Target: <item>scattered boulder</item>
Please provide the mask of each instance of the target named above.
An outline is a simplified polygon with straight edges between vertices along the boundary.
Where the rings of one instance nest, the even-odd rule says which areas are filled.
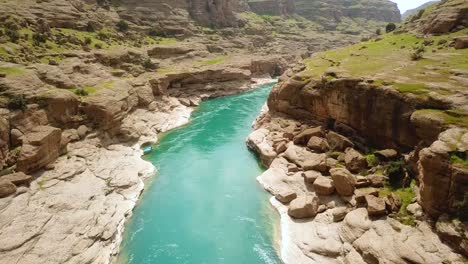
[[[384,150],[376,151],[374,154],[380,159],[378,160],[387,161],[394,160],[398,157],[398,153],[396,150],[392,149],[386,149]]]
[[[344,207],[336,207],[338,208],[334,208],[332,212],[333,217],[333,221],[335,222],[339,222],[343,220],[347,214],[348,212],[348,208]]]
[[[356,179],[356,188],[361,188],[370,186],[371,184],[370,180],[367,177],[363,176],[357,176]]]
[[[313,184],[318,177],[323,175],[319,172],[311,170],[309,170],[304,172],[303,171],[302,175],[304,179],[305,183],[309,184]]]
[[[292,201],[290,205],[288,210],[288,214],[292,217],[297,219],[301,219],[315,217],[317,213],[319,204],[318,197],[314,194],[310,194],[308,195],[300,196]]]
[[[368,176],[367,177],[370,182],[371,182],[371,186],[377,188],[383,187],[384,185],[384,183],[387,178],[385,176],[377,174],[373,174]]]
[[[310,128],[305,130],[300,133],[296,136],[294,137],[293,141],[295,144],[302,145],[306,145],[309,141],[311,137],[323,137],[324,135],[321,125],[320,127]]]
[[[7,197],[15,193],[17,189],[16,190],[16,186],[12,183],[8,181],[5,181],[1,180],[0,183],[0,198],[2,198]]]
[[[23,142],[22,143],[22,138],[24,135],[20,130],[16,129],[13,129],[10,131],[11,145],[13,147],[21,146]]]
[[[307,145],[308,148],[314,151],[319,152],[326,152],[329,148],[329,146],[326,140],[323,138],[315,136],[312,136],[308,142]]]
[[[402,203],[401,204],[401,199],[393,193],[389,193],[384,199],[386,206],[387,211],[390,212],[397,212],[400,210]]]
[[[352,141],[345,137],[339,134],[332,131],[331,131],[327,133],[326,137],[329,145],[332,150],[339,151],[343,151],[348,147],[352,148],[354,147],[354,143]]]
[[[377,189],[373,188],[367,188],[365,189],[361,189],[355,190],[355,199],[358,205],[365,205],[366,203],[366,201],[365,196],[370,195],[377,197],[379,196],[379,193]]]
[[[357,151],[352,148],[347,148],[345,152],[345,163],[348,170],[355,173],[359,172],[366,168],[367,168],[367,161],[365,157]]]
[[[386,205],[384,199],[377,197],[373,195],[366,195],[365,198],[366,201],[368,214],[372,216],[377,216],[386,214]]]
[[[468,48],[468,36],[461,36],[463,37],[459,37],[455,39],[455,44],[454,48],[457,49],[463,49]]]
[[[349,171],[343,168],[334,168],[330,170],[330,171],[336,190],[340,195],[345,196],[349,196],[353,195],[354,191],[355,191],[356,179]]]
[[[289,203],[295,199],[297,198],[297,194],[293,191],[289,189],[283,188],[276,193],[275,198],[279,201],[285,204]]]
[[[78,127],[77,132],[78,135],[80,139],[83,139],[86,135],[88,132],[89,131],[87,126],[83,125],[82,125]]]
[[[422,217],[423,213],[422,207],[417,203],[411,203],[413,204],[409,204],[406,208],[408,212],[418,218],[418,217]]]
[[[330,195],[334,193],[335,189],[333,182],[329,177],[322,176],[318,176],[314,182],[313,185],[315,192],[320,195]]]
[[[318,154],[312,153],[310,154],[308,159],[303,162],[303,166],[302,166],[304,170],[313,170],[322,172],[326,172],[329,170],[329,166],[327,162],[327,158],[326,154]]]
[[[28,184],[32,181],[32,177],[23,173],[24,172],[19,172],[15,173],[9,174],[2,176],[0,176],[0,181],[7,181],[12,183],[17,186],[24,184]]]

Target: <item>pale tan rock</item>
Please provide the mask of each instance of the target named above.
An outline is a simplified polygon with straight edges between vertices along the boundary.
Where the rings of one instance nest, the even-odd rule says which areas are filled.
[[[334,168],[330,170],[332,180],[336,189],[337,193],[343,196],[349,196],[353,195],[355,188],[356,183],[356,179],[354,175],[353,175],[347,170],[343,168]]]
[[[347,138],[339,134],[332,131],[331,131],[327,133],[326,137],[329,145],[332,150],[339,151],[343,151],[347,148],[350,147],[350,148],[354,147],[354,144]]]
[[[345,152],[345,163],[348,170],[355,173],[359,172],[362,170],[367,168],[367,162],[365,157],[357,151],[351,148],[347,148]]]
[[[323,138],[315,136],[312,136],[308,142],[307,145],[307,147],[314,151],[319,152],[326,152],[329,148],[329,146],[326,140]]]
[[[306,196],[300,196],[295,199],[291,202],[289,206],[288,213],[291,217],[299,219],[309,218],[314,217],[317,213],[318,207],[319,205],[317,196],[312,194],[310,194]]]
[[[9,181],[2,180],[0,177],[0,198],[3,198],[11,195],[15,193],[16,191],[16,186],[12,183]]]
[[[310,128],[305,130],[300,133],[296,136],[294,137],[293,142],[296,144],[303,145],[307,145],[311,137],[324,137],[324,134],[321,126],[313,128]]]
[[[339,232],[341,239],[345,242],[352,243],[358,238],[362,236],[365,232],[371,228],[371,222],[368,218],[368,211],[364,208],[359,208],[352,211],[347,214],[343,221],[343,225],[340,228]]]
[[[313,184],[314,190],[318,195],[330,195],[334,193],[335,191],[335,187],[333,181],[328,177],[322,176],[318,176],[314,182]]]
[[[297,198],[297,194],[293,191],[289,189],[283,188],[275,195],[275,198],[281,202],[286,204]]]
[[[27,175],[22,172],[19,172],[15,173],[9,174],[2,176],[0,176],[0,181],[5,181],[10,182],[16,185],[17,186],[30,183],[33,179],[30,175]]]
[[[370,216],[377,216],[386,214],[386,205],[384,199],[377,197],[373,195],[366,195],[365,198],[367,206],[367,210]]]
[[[320,176],[322,176],[321,172],[310,170],[302,172],[302,176],[304,177],[304,181],[308,184],[313,184],[316,179]]]

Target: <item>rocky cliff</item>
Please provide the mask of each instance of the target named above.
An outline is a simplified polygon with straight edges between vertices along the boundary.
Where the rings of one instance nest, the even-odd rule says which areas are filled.
[[[342,256],[351,263],[371,263],[377,259],[397,263],[411,262],[424,263],[430,260],[409,260],[402,249],[388,248],[384,255],[378,246],[362,243],[377,233],[368,228],[350,239],[353,248],[343,251],[329,237],[337,234],[323,237],[314,233],[324,221],[339,222],[346,216],[343,224],[337,224],[338,242],[346,242],[349,234],[344,234],[349,213],[357,212],[359,207],[365,207],[369,216],[381,220],[378,216],[386,214],[408,226],[415,226],[420,230],[429,222],[442,240],[464,256],[468,251],[466,235],[468,175],[468,103],[466,61],[467,53],[466,3],[460,0],[444,1],[392,33],[351,46],[314,54],[299,65],[287,71],[273,89],[268,100],[268,111],[257,120],[256,130],[248,139],[248,145],[257,152],[269,170],[258,179],[275,197],[274,204],[279,208],[289,229],[296,229],[288,234],[306,257],[327,264],[330,256]],[[297,260],[297,249],[288,245],[290,261]],[[289,218],[310,218],[311,222],[302,226]],[[297,232],[310,232],[313,239],[302,238]],[[336,208],[335,193],[344,204]],[[321,239],[330,246],[323,248],[316,241]],[[384,241],[383,237],[374,236],[374,241]],[[359,254],[351,256],[353,249]],[[417,254],[424,259],[425,253]]]

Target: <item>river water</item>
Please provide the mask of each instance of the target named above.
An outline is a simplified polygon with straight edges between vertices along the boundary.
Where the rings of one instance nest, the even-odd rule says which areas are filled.
[[[162,264],[271,264],[281,263],[273,246],[275,231],[279,218],[268,202],[268,194],[257,184],[255,179],[264,170],[254,155],[246,148],[245,139],[252,130],[251,125],[265,101],[273,84],[269,84],[243,94],[214,99],[202,103],[193,114],[191,122],[185,126],[171,131],[162,137],[152,153],[144,157],[158,167],[158,175],[147,184],[146,189],[128,224],[124,235],[119,262],[137,264],[153,263]]]

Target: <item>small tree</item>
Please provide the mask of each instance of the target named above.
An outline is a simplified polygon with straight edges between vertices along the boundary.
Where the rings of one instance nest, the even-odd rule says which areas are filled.
[[[386,33],[388,33],[392,32],[396,29],[396,25],[393,23],[388,23],[386,27]]]
[[[8,108],[12,110],[20,110],[24,112],[27,108],[27,102],[24,96],[25,95],[16,95],[11,98],[10,99],[8,103]]]
[[[116,24],[118,31],[122,32],[126,32],[129,28],[129,26],[127,22],[123,20],[121,20]]]
[[[7,29],[6,31],[6,35],[9,37],[11,42],[16,43],[20,38],[20,33],[16,30],[11,29]]]
[[[381,35],[381,33],[382,33],[380,28],[379,27],[376,31],[376,35]]]
[[[32,37],[33,42],[35,46],[39,46],[43,43],[46,43],[47,39],[47,36],[45,34],[39,33],[34,33]]]

